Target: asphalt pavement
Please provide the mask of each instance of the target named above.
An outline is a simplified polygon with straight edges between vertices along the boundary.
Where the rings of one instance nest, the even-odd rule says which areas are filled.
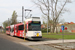
[[[55,46],[59,47],[56,45],[54,46],[54,44],[60,44],[58,43],[63,44],[63,40],[61,39],[53,39],[41,38],[43,39],[39,41],[31,40],[25,40],[24,42],[24,39],[16,37],[12,37],[8,35],[1,33],[0,34],[0,50],[39,50],[37,49],[44,50],[61,50],[54,47],[57,47]],[[75,39],[70,39],[72,40],[66,39],[64,41],[65,45],[67,42],[69,44],[70,42],[71,44],[72,42],[71,47],[73,47],[74,47],[74,48],[72,48],[75,50],[74,44],[75,44]],[[73,46],[72,45],[73,43],[74,46]]]
[[[15,43],[11,41],[4,39],[0,37],[0,50],[34,50],[26,46],[24,46],[20,44]]]

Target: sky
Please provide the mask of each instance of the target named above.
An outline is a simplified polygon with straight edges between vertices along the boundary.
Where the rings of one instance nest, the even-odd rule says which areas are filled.
[[[33,11],[31,12],[32,16],[42,17],[41,16],[43,15],[39,9],[37,8],[35,4],[32,4],[34,3],[30,0],[0,0],[0,24],[6,20],[8,20],[9,17],[9,20],[12,16],[13,11],[15,10],[17,12],[18,18],[17,17],[18,21],[22,21],[22,6],[24,6],[24,9],[31,9]],[[65,22],[74,22],[75,24],[75,16],[74,18],[75,14],[75,2],[74,1],[71,3],[66,5],[66,8],[69,9],[69,12],[67,12],[62,16],[64,17],[61,17],[62,20],[63,18]],[[25,14],[24,13],[24,15],[25,15]]]

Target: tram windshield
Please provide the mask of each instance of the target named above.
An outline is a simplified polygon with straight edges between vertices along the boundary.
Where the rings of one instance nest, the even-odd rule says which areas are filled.
[[[41,23],[39,22],[31,22],[33,23],[29,23],[28,27],[29,31],[40,31],[41,29]]]

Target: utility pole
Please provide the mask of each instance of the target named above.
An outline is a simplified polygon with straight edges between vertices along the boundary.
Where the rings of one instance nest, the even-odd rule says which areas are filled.
[[[4,33],[6,33],[6,29],[4,24]]]
[[[8,19],[8,27],[9,25],[9,17]]]
[[[24,18],[24,7],[22,5],[22,23],[24,20],[23,21]]]

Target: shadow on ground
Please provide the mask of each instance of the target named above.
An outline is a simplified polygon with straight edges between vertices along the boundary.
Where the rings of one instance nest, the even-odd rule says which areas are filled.
[[[50,38],[52,39],[48,38],[43,38],[40,40],[35,40],[25,39],[26,41],[30,41],[34,42],[45,41],[55,40],[59,40],[58,39],[54,39]],[[14,37],[21,39],[25,40],[23,39],[25,38],[15,36]],[[9,34],[9,36],[10,36],[10,35]]]
[[[25,39],[25,40],[30,41],[36,42],[43,41],[48,41],[52,40],[56,40],[58,39],[53,39],[47,38],[43,38],[40,40],[35,40]],[[19,37],[15,37],[18,38],[23,39],[24,41],[24,38]]]

